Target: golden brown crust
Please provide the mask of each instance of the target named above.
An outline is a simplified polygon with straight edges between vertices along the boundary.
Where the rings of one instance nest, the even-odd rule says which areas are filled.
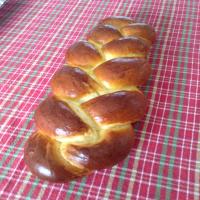
[[[94,46],[90,43],[86,41],[79,41],[72,45],[68,50],[66,54],[65,63],[71,65],[71,66],[75,66],[83,68],[91,68],[97,65],[102,62],[102,58],[100,54]]]
[[[121,28],[121,31],[124,36],[133,36],[138,37],[142,39],[150,46],[151,46],[153,42],[154,42],[156,38],[156,34],[154,29],[149,25],[144,23],[133,23],[135,24],[130,24]]]
[[[151,73],[151,67],[145,59],[135,58],[129,58],[121,57],[123,58],[118,58],[112,59],[103,63],[96,68],[94,69],[94,73],[98,79],[106,86],[104,87],[120,89],[121,88],[133,86],[140,86],[144,84],[148,79]]]
[[[127,91],[121,91],[117,92],[111,93],[94,98],[86,102],[81,105],[86,112],[90,115],[92,116],[92,117],[97,123],[107,125],[113,124],[132,123],[137,121],[141,119],[145,113],[146,109],[147,102],[145,97],[142,93],[137,91],[133,92]]]
[[[66,155],[68,155],[68,159],[80,165],[84,168],[86,168],[90,170],[97,170],[109,167],[115,165],[124,159],[125,159],[128,154],[134,143],[134,134],[131,124],[129,127],[124,129],[115,131],[113,130],[107,132],[104,140],[94,145],[90,146],[80,146],[70,145],[70,146],[66,148]]]
[[[41,103],[38,107],[35,113],[35,119],[36,125],[38,129],[39,130],[50,136],[55,137],[65,137],[79,134],[83,134],[88,131],[88,127],[70,108],[67,104],[62,101],[59,100],[54,97],[50,96]]]
[[[121,37],[122,37],[121,33],[115,28],[111,26],[107,25],[100,25],[91,30],[87,36],[87,39],[91,42],[101,45],[103,45],[115,39],[117,39]]]
[[[36,175],[42,179],[55,182],[63,182],[70,181],[88,174],[95,170],[112,166],[116,164],[127,156],[134,142],[134,134],[132,128],[132,123],[136,122],[144,116],[147,106],[147,99],[137,87],[145,83],[149,77],[151,72],[151,67],[146,60],[151,43],[155,41],[155,33],[150,26],[136,23],[130,18],[124,17],[108,17],[100,22],[87,36],[88,41],[84,40],[74,44],[67,50],[65,60],[66,66],[56,72],[51,81],[51,86],[53,95],[48,97],[40,104],[35,113],[35,119],[37,131],[28,140],[25,146],[24,155],[24,159],[30,170]]]
[[[70,163],[66,164],[63,163],[58,151],[56,147],[55,141],[51,140],[50,138],[45,136],[42,134],[35,132],[37,133],[35,133],[31,135],[26,143],[24,151],[24,158],[25,162],[29,167],[29,168],[33,174],[37,175],[39,178],[53,182],[64,182],[76,179],[83,175],[88,174],[88,170],[82,170],[82,171],[74,166],[71,166]]]
[[[149,48],[148,47],[141,39],[134,37],[125,37],[115,40],[112,41],[106,44],[102,47],[102,51],[106,59],[109,60],[113,58],[124,57],[135,57],[146,58],[148,53]]]
[[[90,76],[82,70],[76,67],[66,66],[56,72],[51,80],[51,85],[52,91],[55,96],[57,96],[62,99],[68,99],[66,98],[75,99],[81,98],[87,95],[92,93],[96,93],[96,90],[98,90],[98,86],[96,82],[92,80]]]
[[[109,17],[104,19],[100,21],[100,24],[109,25],[111,25],[118,29],[122,28],[122,27],[135,22],[134,20],[128,17],[117,16],[115,17]]]

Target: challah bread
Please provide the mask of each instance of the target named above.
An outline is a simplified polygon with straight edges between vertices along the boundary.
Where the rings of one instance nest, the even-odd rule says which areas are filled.
[[[132,19],[125,17],[110,17],[103,20],[93,29],[88,34],[85,40],[77,42],[67,49],[65,60],[66,65],[55,73],[51,81],[52,94],[41,103],[35,112],[36,132],[30,136],[25,146],[24,160],[34,174],[45,180],[57,182],[66,182],[86,175],[96,170],[107,168],[116,164],[127,156],[134,142],[134,135],[132,124],[142,118],[146,111],[147,101],[139,87],[146,83],[151,73],[151,66],[148,64],[147,59],[150,46],[155,40],[155,31],[148,25],[135,23]]]

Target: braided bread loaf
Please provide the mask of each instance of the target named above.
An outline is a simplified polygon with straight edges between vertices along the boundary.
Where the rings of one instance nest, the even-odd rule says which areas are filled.
[[[105,168],[116,164],[127,156],[134,142],[134,133],[131,124],[141,119],[145,113],[147,102],[145,97],[138,87],[144,84],[149,78],[151,71],[151,67],[147,61],[148,51],[155,39],[155,31],[148,25],[140,23],[135,23],[132,19],[124,17],[111,17],[103,20],[87,35],[87,39],[73,44],[67,51],[65,60],[66,64],[63,68],[56,72],[51,81],[52,94],[40,104],[35,113],[35,119],[37,131],[30,136],[25,146],[24,160],[34,174],[45,180],[59,182],[63,182],[87,175],[93,171]]]

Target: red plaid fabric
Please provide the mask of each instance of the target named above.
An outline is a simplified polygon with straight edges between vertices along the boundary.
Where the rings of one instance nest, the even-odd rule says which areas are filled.
[[[107,199],[111,200],[120,199],[142,199],[199,200],[200,186],[200,2],[196,0],[154,0],[72,0],[9,0],[0,9],[0,107],[1,111],[0,144],[0,199],[32,199],[57,200],[68,199],[72,200]],[[151,51],[150,59],[153,69],[153,73],[147,85],[143,88],[149,100],[148,111],[143,120],[135,125],[136,142],[127,159],[110,169],[98,171],[80,180],[62,184],[55,184],[42,181],[31,175],[23,161],[23,150],[25,142],[35,128],[33,117],[34,110],[38,105],[50,92],[49,81],[56,70],[63,66],[65,51],[71,44],[80,39],[102,18],[115,15],[128,16],[139,22],[145,22],[154,26],[157,32],[157,40]]]

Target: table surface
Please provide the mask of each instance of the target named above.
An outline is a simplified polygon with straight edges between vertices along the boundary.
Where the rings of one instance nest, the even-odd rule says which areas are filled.
[[[199,199],[200,185],[200,71],[200,1],[184,0],[177,1],[167,0],[152,1],[148,0],[50,0],[9,0],[0,10],[0,102],[1,107],[0,160],[0,199],[46,199],[54,200],[71,199],[135,199],[168,199],[172,200]],[[154,26],[157,32],[157,40],[151,51],[149,61],[152,65],[153,71],[151,78],[143,90],[149,101],[148,112],[140,123],[135,125],[136,143],[129,155],[125,160],[112,168],[94,172],[89,176],[77,181],[63,184],[54,184],[42,181],[31,175],[23,161],[23,152],[24,144],[35,128],[33,117],[34,111],[38,105],[50,92],[49,81],[56,70],[63,66],[65,51],[71,44],[80,39],[84,38],[85,34],[102,18],[115,15],[128,16],[139,22],[145,22]]]

